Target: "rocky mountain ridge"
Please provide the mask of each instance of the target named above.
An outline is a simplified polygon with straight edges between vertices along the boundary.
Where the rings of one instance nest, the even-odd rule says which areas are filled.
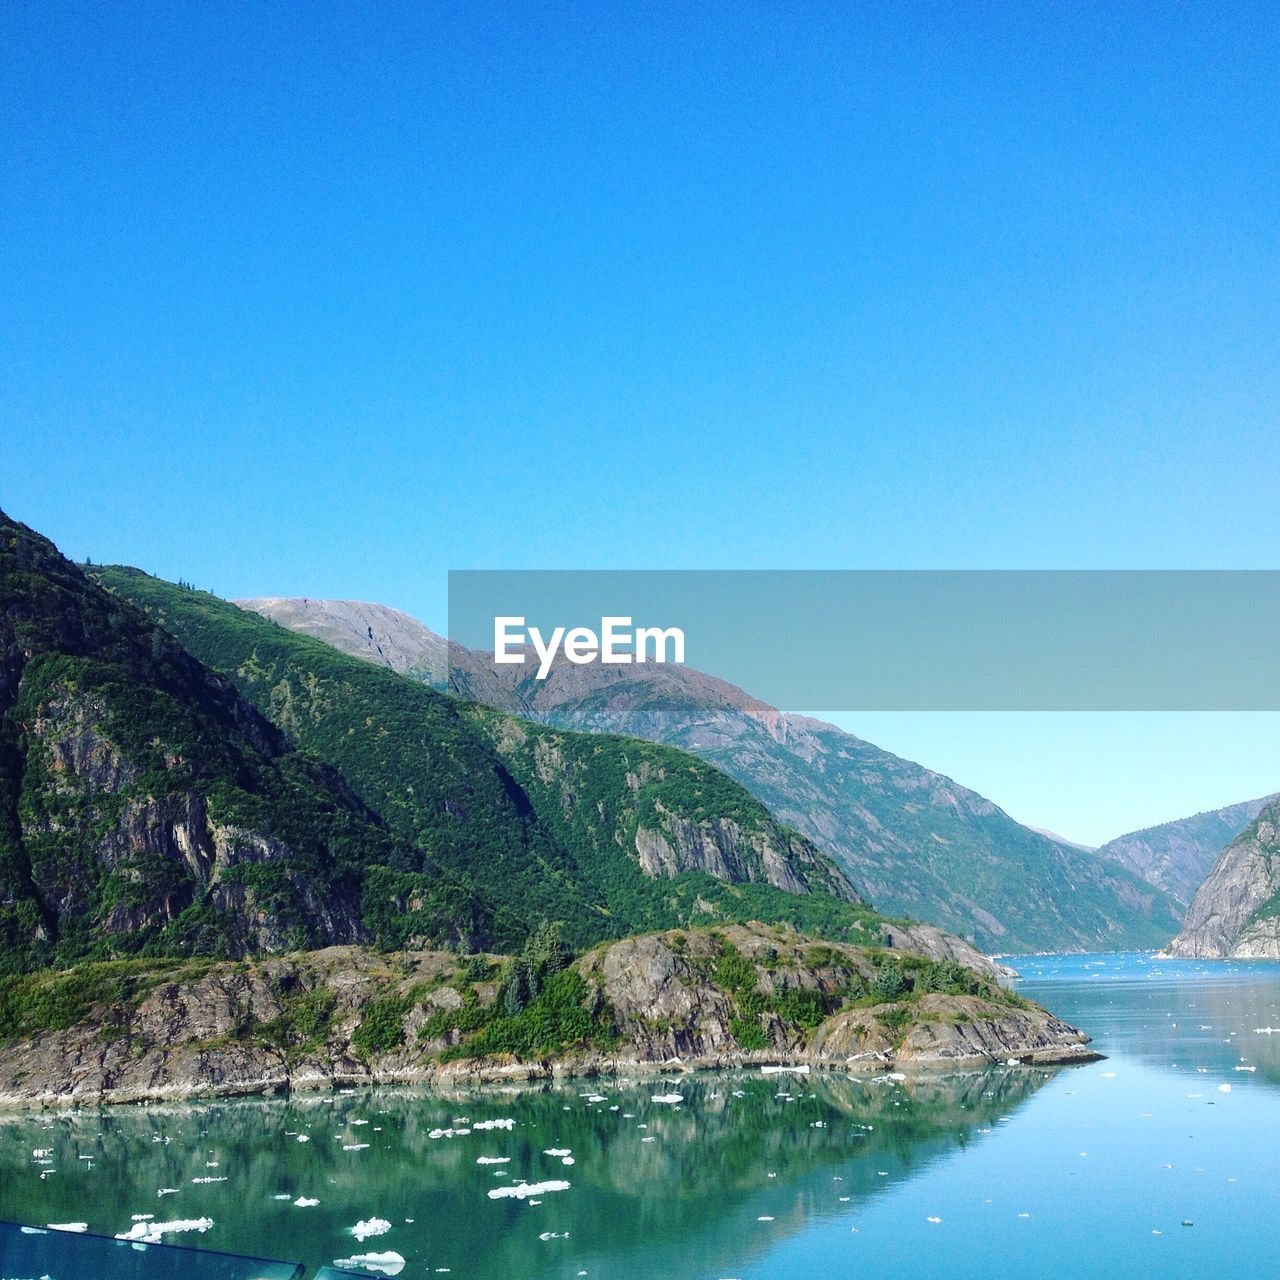
[[[1191,901],[1182,929],[1169,945],[1170,953],[1179,957],[1280,959],[1280,800],[1274,800],[1224,849]]]

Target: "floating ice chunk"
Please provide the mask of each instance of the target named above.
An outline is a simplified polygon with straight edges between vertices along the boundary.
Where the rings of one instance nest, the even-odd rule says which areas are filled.
[[[937,1225],[941,1223],[942,1219],[938,1216],[930,1216],[926,1219],[929,1223]]]
[[[131,1222],[149,1221],[154,1219],[155,1214],[143,1213],[131,1215]]]
[[[1250,1065],[1237,1065],[1232,1069],[1237,1072],[1246,1072],[1251,1073],[1256,1072],[1256,1066]]]
[[[1113,1071],[1109,1071],[1101,1073],[1101,1078],[1106,1079],[1115,1079],[1117,1074]]]
[[[173,1194],[177,1194],[179,1190],[178,1188],[163,1187],[157,1190],[157,1197],[162,1197]]]
[[[539,1240],[545,1242],[554,1239],[567,1239],[570,1233],[566,1231],[562,1233],[552,1232],[544,1232],[539,1234]]]
[[[280,1193],[272,1196],[272,1199],[278,1201],[287,1201],[292,1199],[291,1193]]]
[[[641,1139],[641,1143],[650,1143],[656,1141],[656,1138],[651,1136],[646,1136]]]
[[[391,1229],[391,1224],[388,1220],[373,1217],[367,1220],[361,1220],[353,1227],[349,1229],[351,1234],[362,1243],[366,1238],[384,1235]]]
[[[205,1216],[197,1219],[172,1220],[165,1222],[137,1222],[127,1231],[116,1235],[116,1239],[146,1243],[160,1243],[162,1235],[195,1231],[203,1234],[214,1225],[214,1220]]]
[[[571,1166],[575,1164],[575,1158],[570,1155],[562,1157],[561,1163],[566,1166]]]
[[[550,1148],[544,1150],[544,1154],[550,1156],[560,1158],[571,1155],[571,1149],[567,1148]]]
[[[513,1129],[515,1122],[513,1118],[500,1118],[476,1122],[471,1128],[483,1131],[503,1129],[509,1131]]]
[[[808,1075],[811,1069],[809,1063],[791,1066],[783,1065],[761,1065],[761,1074],[770,1075],[788,1073],[802,1075]]]
[[[191,1179],[192,1183],[198,1185],[204,1185],[224,1182],[228,1180],[227,1176],[202,1176]]]
[[[310,1141],[309,1135],[299,1134],[295,1140],[300,1143],[305,1143]]]
[[[476,1159],[476,1165],[501,1165],[510,1163],[511,1157],[501,1157],[481,1156]]]
[[[757,1218],[757,1222],[771,1222],[775,1220],[773,1216],[762,1215]]]
[[[37,1160],[46,1158],[52,1155],[53,1148],[36,1148],[32,1150],[32,1158]]]
[[[344,1144],[342,1148],[343,1151],[358,1151],[368,1149],[370,1144],[366,1143],[355,1143],[351,1144]]]
[[[587,1095],[587,1102],[593,1104],[606,1102],[608,1097],[596,1094]]]
[[[678,1104],[684,1101],[683,1096],[675,1093],[656,1095],[651,1095],[651,1101],[655,1103],[666,1104]]]
[[[370,1122],[366,1119],[357,1118],[351,1122],[353,1126],[361,1126],[368,1125]]]
[[[301,1196],[293,1201],[294,1207],[313,1207],[319,1204],[318,1198],[310,1198]]]
[[[356,1255],[350,1258],[336,1259],[334,1265],[339,1268],[348,1269],[361,1268],[388,1276],[398,1276],[406,1265],[404,1257],[394,1250],[385,1252]]]
[[[78,1233],[83,1233],[88,1231],[88,1224],[84,1222],[69,1222],[67,1223],[53,1223],[47,1224],[49,1229],[58,1231]]]
[[[1233,1090],[1231,1084],[1224,1083],[1217,1086],[1218,1091],[1224,1093],[1229,1093]]]
[[[490,1189],[487,1194],[489,1199],[513,1198],[524,1200],[532,1196],[540,1196],[547,1193],[562,1191],[570,1188],[571,1182],[553,1180],[532,1184],[524,1182],[513,1185]]]

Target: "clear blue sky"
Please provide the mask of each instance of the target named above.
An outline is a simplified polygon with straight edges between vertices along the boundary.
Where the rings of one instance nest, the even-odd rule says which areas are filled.
[[[228,594],[307,594],[380,599],[442,626],[447,567],[1277,567],[1280,110],[1275,12],[1263,5],[486,5],[12,4],[0,10],[0,504],[78,557],[130,562]],[[1017,777],[1018,733],[970,725],[941,743],[902,724],[902,750],[925,745],[1021,817],[1098,838],[1123,817],[1123,778],[1047,814]],[[1240,796],[1191,733],[1183,774],[1153,805],[1162,817]],[[1242,726],[1259,772],[1280,782],[1274,727]],[[1058,764],[1079,760],[1073,734],[1059,734]]]

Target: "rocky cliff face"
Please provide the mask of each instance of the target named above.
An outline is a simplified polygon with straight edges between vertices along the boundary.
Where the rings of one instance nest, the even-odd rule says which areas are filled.
[[[1097,849],[1098,856],[1117,863],[1165,891],[1184,909],[1212,868],[1223,848],[1238,836],[1277,796],[1273,795],[1198,814],[1118,837]]]
[[[282,735],[237,694],[232,685],[203,666],[137,610],[102,590],[37,534],[0,513],[0,960],[6,968],[69,961],[129,937],[128,950],[151,944],[182,954],[196,947],[224,955],[361,940],[358,882],[341,850],[355,843],[386,857],[388,843],[337,776],[292,752]]]
[[[1171,954],[1192,957],[1280,958],[1280,849],[1280,800],[1269,805],[1222,853],[1193,898],[1182,929],[1170,945]]]
[[[63,1105],[336,1087],[361,1083],[536,1078],[556,1075],[772,1064],[876,1070],[891,1066],[1073,1061],[1091,1057],[1087,1037],[1037,1007],[966,977],[973,993],[924,990],[928,983],[957,976],[902,953],[816,943],[795,931],[752,925],[644,936],[597,948],[566,973],[574,999],[567,1010],[545,1000],[532,1006],[534,1021],[567,1017],[574,1039],[530,1052],[468,1052],[468,1044],[520,1021],[502,1020],[504,970],[479,957],[465,963],[452,953],[402,953],[388,956],[349,947],[233,965],[204,962],[85,970],[59,997],[63,1011],[79,999],[82,1014],[68,1027],[24,1025],[12,984],[0,987],[0,1028],[7,1038],[0,1060],[0,1105]],[[881,998],[872,993],[888,954],[919,989]],[[21,980],[48,985],[71,981],[64,975]]]

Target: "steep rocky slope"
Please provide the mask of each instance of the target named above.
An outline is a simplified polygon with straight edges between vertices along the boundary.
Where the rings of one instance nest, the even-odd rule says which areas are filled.
[[[1174,955],[1196,957],[1280,958],[1280,856],[1280,801],[1273,801],[1224,849],[1191,902],[1183,927],[1168,948]]]
[[[77,975],[40,975],[0,982],[0,1103],[11,1105],[88,1103],[320,1088],[372,1082],[539,1078],[559,1074],[733,1066],[766,1063],[877,1070],[896,1065],[979,1065],[1010,1060],[1043,1063],[1091,1058],[1085,1035],[961,967],[868,948],[819,943],[792,930],[754,925],[650,935],[598,947],[568,968],[552,947],[506,961],[431,951],[385,955],[349,947],[233,965],[208,963],[88,966]]]
[[[624,733],[676,746],[718,765],[845,868],[863,895],[884,911],[931,921],[991,951],[1077,950],[1161,945],[1180,924],[1180,909],[1164,890],[1112,861],[1024,827],[982,796],[940,775],[817,720],[782,713],[721,680],[682,667],[612,668],[558,664],[544,683],[519,675],[525,668],[491,666],[482,656],[453,647],[449,650],[451,687],[468,697],[561,728]],[[345,652],[360,654],[365,646],[355,623],[326,637]],[[259,601],[254,607],[290,626],[297,607]],[[418,623],[412,646],[423,649],[432,633]]]
[[[292,750],[282,735],[237,694],[232,684],[210,672],[137,610],[93,585],[46,540],[0,513],[0,971],[113,950],[203,951],[224,954],[360,940],[365,935],[359,915],[361,863],[394,861],[397,846],[331,769]]]
[[[1187,906],[1224,848],[1237,836],[1277,797],[1273,795],[1205,812],[1118,837],[1097,849],[1098,856],[1117,863],[1165,891],[1183,908]]]

